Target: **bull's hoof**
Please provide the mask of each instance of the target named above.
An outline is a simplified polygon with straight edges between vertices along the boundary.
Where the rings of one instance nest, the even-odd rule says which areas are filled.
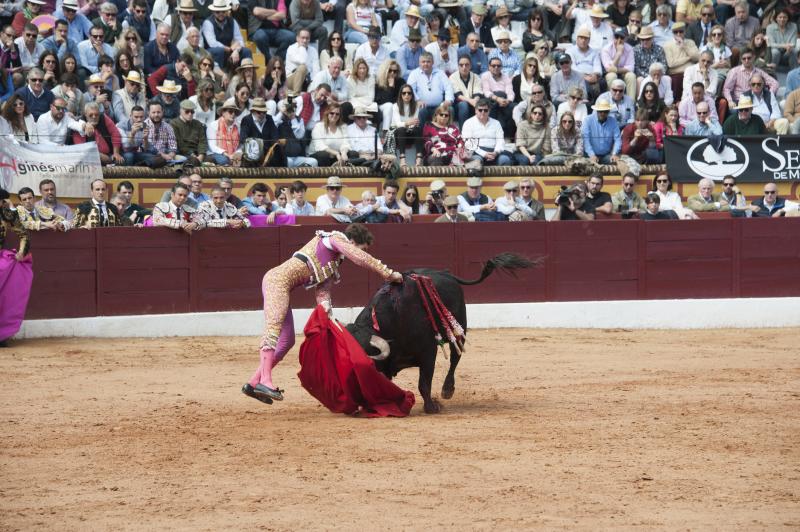
[[[441,409],[440,403],[433,398],[430,402],[426,402],[424,406],[424,410],[426,414],[433,414],[440,413]]]
[[[450,388],[446,388],[444,387],[442,388],[442,392],[441,394],[443,399],[451,399],[454,394],[455,389],[454,387]]]

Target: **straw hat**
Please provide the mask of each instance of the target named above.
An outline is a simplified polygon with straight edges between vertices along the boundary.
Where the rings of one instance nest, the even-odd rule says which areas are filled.
[[[439,191],[443,190],[446,186],[445,182],[442,180],[437,180],[439,179],[432,181],[430,185],[430,190],[433,192]]]
[[[582,26],[578,31],[576,34],[576,37],[580,37],[591,38],[591,30],[586,26]]]
[[[411,16],[419,19],[421,16],[419,9],[416,5],[412,5],[405,11],[405,16]]]
[[[596,111],[602,112],[604,111],[609,112],[613,109],[611,105],[607,100],[603,99],[604,100],[598,100],[596,104],[592,106],[592,109]]]
[[[251,112],[252,111],[267,112],[267,108],[266,104],[265,99],[260,97],[257,97],[252,100],[250,107]]]
[[[196,105],[190,100],[183,100],[180,104],[180,109],[191,110],[196,110]]]
[[[125,80],[142,85],[145,85],[145,82],[143,81],[139,72],[135,70],[130,70],[124,78]]]
[[[511,42],[511,38],[509,32],[505,30],[501,30],[498,34],[497,38],[495,40],[496,42],[507,41]]]
[[[197,10],[194,6],[193,0],[180,0],[180,2],[176,9],[177,11],[182,12],[197,12]]]
[[[518,189],[519,189],[519,185],[517,181],[513,181],[506,182],[503,187],[504,191],[512,191]]]
[[[86,83],[88,85],[93,85],[97,84],[104,85],[105,83],[101,76],[98,74],[92,74],[88,79]]]
[[[504,4],[503,6],[499,7],[495,12],[495,19],[498,19],[502,17],[510,16],[510,13],[508,9]]]
[[[242,58],[240,62],[240,64],[236,69],[237,72],[241,70],[248,69],[248,68],[257,69],[258,67],[254,62],[252,58]]]
[[[165,80],[163,85],[157,86],[157,90],[164,93],[171,94],[176,94],[182,91],[182,85],[176,84],[174,80]]]
[[[650,39],[654,38],[654,33],[652,28],[648,26],[645,26],[645,27],[641,29],[638,35],[639,40],[643,40]]]
[[[62,9],[65,8],[78,11],[79,7],[77,1],[78,0],[64,0],[62,4]]]
[[[598,4],[595,4],[591,9],[589,15],[590,17],[599,18],[607,18],[608,16],[604,11],[602,6]]]
[[[458,206],[459,204],[458,197],[456,196],[450,196],[446,197],[443,203],[446,206]]]
[[[232,9],[229,0],[214,0],[212,5],[207,8],[211,11],[216,11],[220,12],[225,11],[229,11]]]
[[[29,3],[39,5],[46,5],[46,2],[42,0],[25,0]]]
[[[472,11],[472,13],[482,16],[487,14],[487,9],[485,5],[483,4],[473,4]]]
[[[238,113],[240,110],[236,104],[236,100],[232,97],[227,99],[226,99],[222,106],[219,109],[220,112],[227,109],[231,109],[236,111]]]
[[[342,182],[340,177],[336,176],[331,176],[327,178],[326,184],[321,187],[322,188],[333,187],[347,187]]]
[[[478,177],[470,177],[467,181],[466,183],[468,187],[481,187],[482,185],[482,179]]]
[[[684,22],[674,22],[672,26],[671,31],[681,30],[685,30],[686,26]]]
[[[744,109],[753,109],[753,103],[751,97],[742,95],[739,100],[737,105],[733,108],[737,110]]]
[[[356,107],[354,111],[349,117],[351,120],[357,117],[361,117],[370,118],[373,116],[363,107]]]
[[[463,4],[458,0],[450,1],[452,0],[448,0],[446,1],[438,3],[438,7],[442,8],[459,7]]]

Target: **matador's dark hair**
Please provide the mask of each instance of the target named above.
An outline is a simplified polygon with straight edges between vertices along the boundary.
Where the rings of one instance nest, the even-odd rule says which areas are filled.
[[[357,244],[365,244],[369,246],[373,244],[374,238],[372,234],[363,223],[352,223],[346,228],[344,232],[348,239]]]

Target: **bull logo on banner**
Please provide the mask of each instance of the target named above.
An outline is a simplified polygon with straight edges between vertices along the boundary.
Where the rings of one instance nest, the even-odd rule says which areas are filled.
[[[717,181],[721,181],[726,175],[737,177],[747,170],[749,162],[749,154],[742,144],[732,139],[727,139],[721,150],[717,151],[708,139],[703,139],[694,143],[689,149],[686,155],[686,160],[689,168],[699,176]]]

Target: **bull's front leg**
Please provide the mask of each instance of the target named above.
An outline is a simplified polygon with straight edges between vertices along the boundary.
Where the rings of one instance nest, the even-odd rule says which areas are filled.
[[[424,411],[428,414],[439,413],[441,409],[440,403],[431,397],[433,375],[435,367],[436,352],[434,347],[433,353],[429,356],[423,358],[424,362],[420,364],[419,373],[419,380],[418,387],[424,403]]]
[[[454,374],[461,357],[451,343],[450,346],[450,367],[443,384],[442,391],[442,397],[445,399],[449,399],[453,396],[455,388],[455,383]]]

